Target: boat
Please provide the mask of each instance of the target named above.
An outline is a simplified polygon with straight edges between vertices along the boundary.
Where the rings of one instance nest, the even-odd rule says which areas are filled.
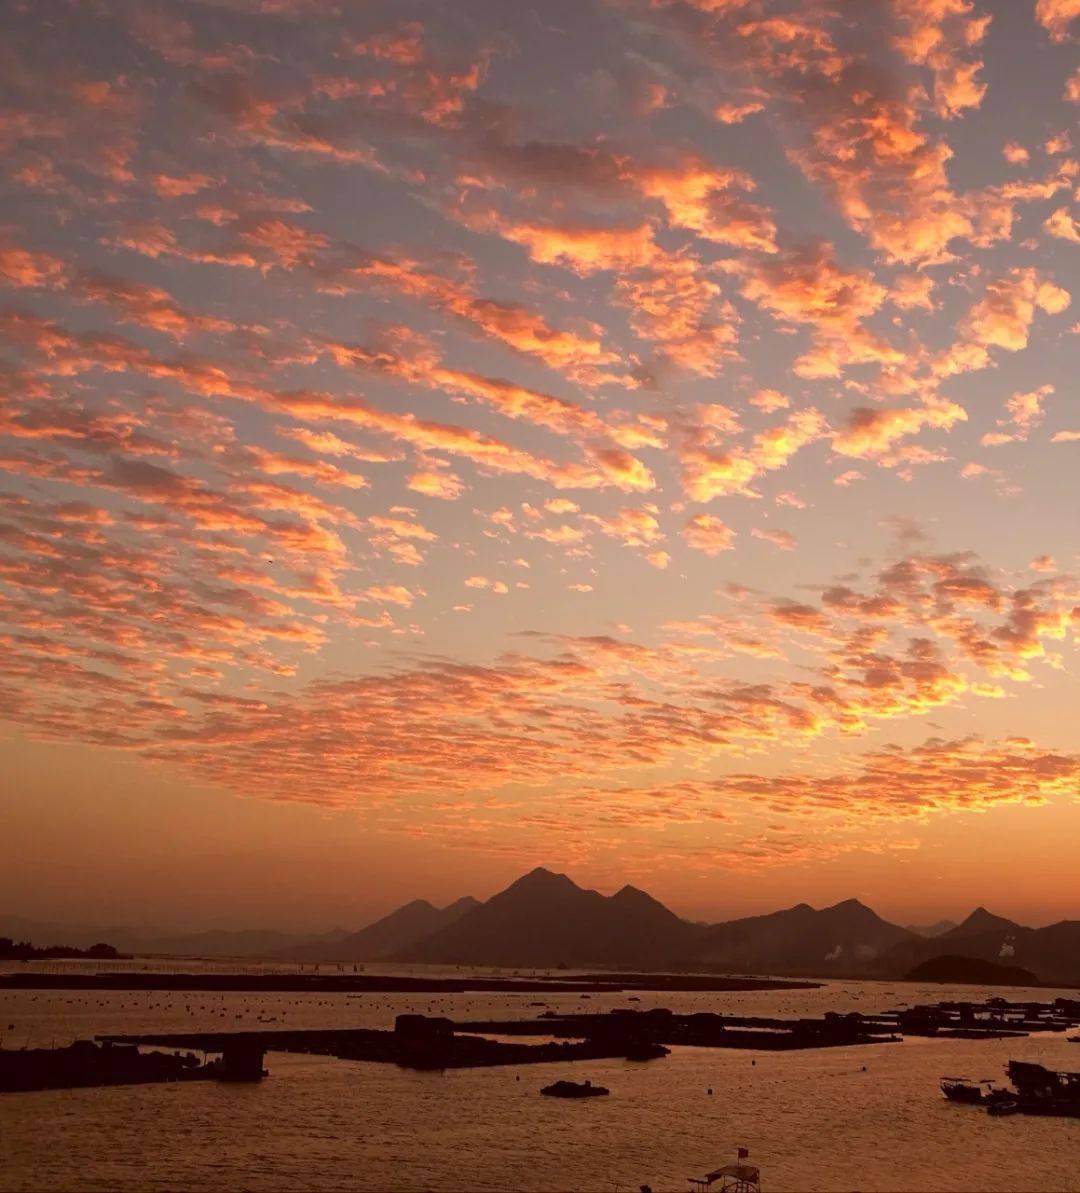
[[[1012,1061],[1006,1067],[1007,1074],[1017,1092],[1016,1096],[1020,1111],[1025,1114],[1080,1118],[1080,1072],[1054,1071],[1036,1063]]]
[[[549,1097],[572,1098],[584,1098],[610,1095],[610,1091],[606,1087],[593,1085],[590,1080],[580,1083],[564,1080],[559,1080],[541,1089],[541,1094]]]
[[[982,1104],[986,1099],[987,1090],[983,1087],[989,1085],[988,1081],[975,1082],[967,1078],[957,1077],[945,1077],[941,1079],[941,1088],[944,1095],[948,1100],[966,1104]]]

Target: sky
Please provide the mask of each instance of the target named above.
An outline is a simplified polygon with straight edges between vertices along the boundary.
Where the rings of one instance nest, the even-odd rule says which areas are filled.
[[[0,249],[0,905],[10,913],[75,921],[210,926],[350,927],[411,897],[486,896],[538,863],[605,891],[633,881],[685,914],[710,919],[856,896],[905,923],[987,905],[1032,924],[1080,915],[1075,866],[1080,838],[1077,321],[1077,0],[428,0],[3,0]]]

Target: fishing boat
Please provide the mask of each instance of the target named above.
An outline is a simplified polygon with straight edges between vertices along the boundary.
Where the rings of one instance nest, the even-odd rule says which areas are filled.
[[[1016,1111],[998,1109],[1009,1103],[1015,1104],[1016,1096],[1012,1090],[994,1086],[991,1079],[984,1079],[977,1082],[967,1078],[957,1077],[946,1077],[941,1080],[941,1089],[948,1100],[970,1105],[983,1105],[992,1114],[1008,1114]]]
[[[1017,1092],[1015,1096],[1021,1112],[1025,1114],[1080,1118],[1080,1072],[1054,1071],[1036,1063],[1012,1061],[1005,1067],[1009,1078]]]
[[[980,1104],[984,1102],[991,1085],[989,1080],[975,1082],[970,1079],[961,1077],[945,1077],[941,1079],[941,1088],[944,1095],[948,1100],[968,1104]]]

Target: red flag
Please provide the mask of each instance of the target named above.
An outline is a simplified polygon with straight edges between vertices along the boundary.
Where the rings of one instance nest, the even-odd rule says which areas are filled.
[[[748,1149],[741,1147],[737,1148],[738,1159],[745,1159],[749,1157],[749,1153]]]

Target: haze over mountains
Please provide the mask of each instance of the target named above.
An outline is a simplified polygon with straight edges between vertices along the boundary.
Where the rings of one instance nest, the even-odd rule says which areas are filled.
[[[60,923],[0,914],[0,935],[36,943],[63,944],[84,948],[100,941],[108,942],[122,952],[164,954],[181,956],[260,957],[274,956],[301,944],[327,946],[350,933],[341,928],[324,934],[289,933],[271,929],[211,930],[182,933],[148,926],[111,926]]]
[[[374,960],[418,945],[481,905],[476,899],[466,896],[441,909],[422,899],[412,901],[359,931],[347,934],[334,941],[313,941],[300,944],[283,951],[282,955],[300,961],[363,961]]]
[[[329,947],[317,944],[303,948],[305,958],[335,960],[539,967],[601,965],[641,968],[670,967],[811,976],[902,977],[916,966],[945,954],[1028,969],[1042,980],[1071,982],[1080,977],[1080,921],[1066,921],[1040,929],[1026,928],[979,908],[959,925],[946,922],[918,931],[887,922],[855,898],[818,910],[804,903],[772,913],[711,925],[685,921],[645,892],[628,885],[609,897],[580,887],[566,876],[538,867],[483,903],[464,899],[440,911],[423,902],[411,904]]]
[[[275,932],[205,933],[133,942],[129,933],[87,928],[84,933],[122,948],[196,955],[267,956],[299,962],[381,962],[523,967],[608,966],[637,969],[668,968],[799,976],[900,977],[943,956],[1028,970],[1042,981],[1073,985],[1080,980],[1080,921],[1065,921],[1034,930],[978,908],[959,925],[947,921],[918,930],[889,923],[855,898],[818,910],[804,903],[772,913],[709,925],[684,920],[645,892],[628,885],[609,897],[578,886],[568,876],[537,867],[483,903],[467,896],[441,909],[418,899],[353,933],[340,930],[315,938],[299,939]],[[30,922],[0,917],[0,932],[45,943],[58,943],[26,930]],[[64,943],[81,944],[79,932],[56,927]]]

